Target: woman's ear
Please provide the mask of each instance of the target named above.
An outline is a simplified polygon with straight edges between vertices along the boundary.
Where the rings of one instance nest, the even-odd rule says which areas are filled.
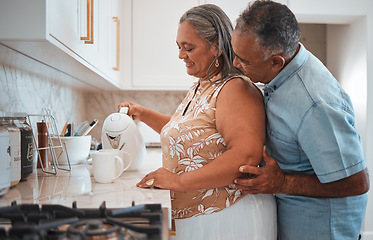
[[[217,38],[212,44],[212,46],[215,56],[218,52],[219,48],[219,43]],[[220,57],[222,53],[222,49],[219,53],[219,55]]]

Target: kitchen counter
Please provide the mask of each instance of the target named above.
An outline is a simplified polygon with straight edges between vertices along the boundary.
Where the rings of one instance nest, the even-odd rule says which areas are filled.
[[[98,208],[104,200],[108,208],[119,208],[130,207],[133,201],[138,205],[148,203],[161,203],[164,208],[171,209],[169,190],[151,189],[143,189],[136,187],[136,183],[140,181],[148,172],[155,170],[161,166],[161,148],[148,148],[146,158],[137,171],[125,171],[120,178],[116,179],[113,183],[105,184],[96,183],[93,177],[90,173],[89,166],[84,164],[76,165],[72,165],[71,172],[59,170],[57,175],[43,173],[40,169],[31,174],[26,181],[18,183],[15,187],[11,188],[4,196],[0,198],[0,206],[9,206],[14,200],[19,204],[31,203],[36,204],[58,204],[70,207],[75,200],[78,208]]]

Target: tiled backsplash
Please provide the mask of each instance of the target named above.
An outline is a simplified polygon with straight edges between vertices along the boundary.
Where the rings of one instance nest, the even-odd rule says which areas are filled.
[[[132,101],[160,112],[167,114],[172,114],[187,92],[153,91],[98,91],[86,90],[70,86],[66,82],[79,81],[64,73],[56,70],[12,50],[0,44],[0,111],[5,112],[25,112],[29,114],[45,114],[44,109],[49,109],[51,113],[56,119],[57,129],[61,131],[66,121],[73,122],[99,120],[99,124],[89,133],[100,142],[102,123],[109,114],[117,111],[117,105],[123,101]],[[145,135],[145,141],[153,141],[155,135],[142,125]]]
[[[70,76],[58,71],[14,51],[0,44],[0,111],[7,112],[25,112],[29,114],[45,114],[44,109],[49,109],[56,120],[58,126],[63,125],[67,121],[79,121],[85,118],[84,100],[82,91],[74,89],[61,83],[58,78],[71,78]]]

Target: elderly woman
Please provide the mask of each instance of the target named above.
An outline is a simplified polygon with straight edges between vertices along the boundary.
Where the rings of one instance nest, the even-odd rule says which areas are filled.
[[[232,24],[224,12],[215,5],[207,4],[192,8],[181,17],[176,42],[179,49],[179,58],[185,62],[187,73],[198,79],[172,116],[167,116],[131,102],[123,102],[118,107],[129,107],[128,114],[135,119],[143,121],[160,134],[163,153],[163,167],[146,175],[136,186],[143,188],[151,186],[171,190],[172,216],[175,221],[177,239],[276,239],[276,207],[273,195],[248,195],[231,185],[234,179],[240,177],[239,166],[246,164],[258,166],[261,160],[263,146],[265,139],[265,114],[261,93],[251,81],[241,74],[240,70],[233,66],[234,56],[231,45]]]

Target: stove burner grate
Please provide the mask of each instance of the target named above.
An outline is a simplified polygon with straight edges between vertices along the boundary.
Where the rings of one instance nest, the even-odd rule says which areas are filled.
[[[99,208],[77,208],[76,202],[73,203],[72,208],[60,205],[47,204],[40,206],[36,204],[18,204],[14,202],[8,207],[4,207],[0,208],[0,239],[40,240],[91,239],[161,239],[162,233],[162,224],[163,214],[161,204],[147,204],[135,206],[119,209],[113,209],[107,208],[104,201]],[[7,223],[8,226],[4,228],[2,223]]]

